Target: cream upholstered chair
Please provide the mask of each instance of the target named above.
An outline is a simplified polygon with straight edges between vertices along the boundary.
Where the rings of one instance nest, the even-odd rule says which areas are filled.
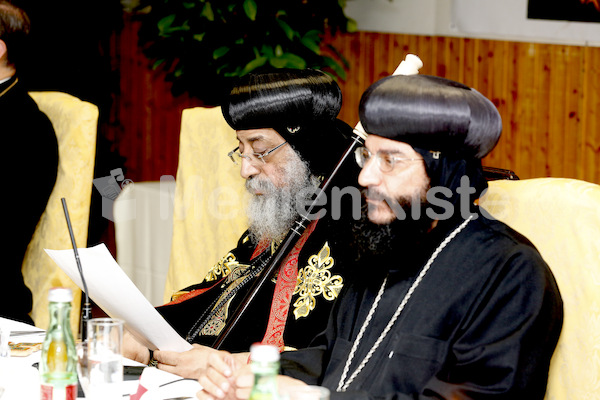
[[[36,326],[46,329],[48,322],[48,305],[47,298],[48,288],[59,286],[72,288],[74,295],[71,323],[74,332],[78,332],[81,291],[63,271],[46,254],[43,249],[70,249],[72,246],[60,198],[66,199],[74,233],[78,247],[86,247],[95,156],[98,113],[98,108],[71,95],[59,92],[33,92],[29,94],[51,121],[58,139],[59,153],[59,161],[57,179],[46,208],[38,224],[25,254],[22,269],[26,285],[31,289],[33,296],[32,318]]]
[[[169,270],[165,287],[164,301],[168,302],[173,293],[189,285],[203,280],[208,270],[234,246],[247,225],[245,214],[245,189],[237,167],[228,159],[227,153],[237,146],[236,135],[223,118],[220,107],[208,108],[199,108],[183,109],[181,126],[179,160],[176,181],[173,221],[173,234]]]
[[[501,180],[490,182],[487,194],[482,198],[481,205],[494,217],[506,223],[527,237],[538,249],[550,267],[557,281],[564,302],[564,324],[557,348],[552,358],[546,400],[600,399],[600,186],[579,180],[558,178],[540,178],[520,180]]]

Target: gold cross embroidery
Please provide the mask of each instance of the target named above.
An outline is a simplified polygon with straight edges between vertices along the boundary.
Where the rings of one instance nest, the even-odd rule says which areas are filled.
[[[238,266],[238,262],[235,256],[230,252],[223,257],[208,273],[204,280],[208,282],[216,280],[221,276],[226,276],[231,273],[232,270]]]
[[[337,274],[332,276],[330,270],[336,261],[330,256],[330,250],[327,241],[318,254],[312,255],[308,260],[308,265],[298,271],[298,282],[293,294],[299,294],[299,298],[294,303],[294,314],[296,319],[307,316],[316,306],[316,297],[321,295],[327,300],[332,301],[337,297],[343,285],[343,278]]]

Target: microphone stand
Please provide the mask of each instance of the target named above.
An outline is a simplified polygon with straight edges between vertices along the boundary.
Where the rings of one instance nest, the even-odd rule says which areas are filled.
[[[246,310],[264,284],[272,278],[278,270],[281,262],[295,243],[300,237],[306,228],[310,220],[309,216],[315,210],[331,184],[331,183],[348,157],[352,157],[354,151],[358,146],[363,144],[367,135],[364,131],[360,122],[359,122],[353,131],[355,135],[350,145],[334,168],[331,174],[322,184],[317,195],[314,199],[304,215],[300,215],[295,221],[280,245],[272,256],[270,262],[258,276],[239,306],[235,310],[225,327],[213,344],[213,348],[220,349],[223,343],[235,327]],[[392,75],[410,75],[417,74],[419,69],[423,66],[422,62],[416,55],[408,54],[403,62],[402,61]]]
[[[84,300],[81,311],[80,324],[81,339],[84,343],[87,338],[87,323],[91,318],[91,305],[89,299],[87,287],[82,268],[73,231],[65,198],[61,198],[68,229],[71,240],[77,266],[82,282],[83,288]]]

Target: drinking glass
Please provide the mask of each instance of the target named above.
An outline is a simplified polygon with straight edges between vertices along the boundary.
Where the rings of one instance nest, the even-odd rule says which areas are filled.
[[[87,399],[98,400],[113,400],[122,399],[123,366],[122,357],[123,327],[123,321],[109,318],[96,318],[88,321],[87,362],[87,366],[79,362],[82,372],[86,366],[88,381],[86,390],[83,381],[82,384]]]
[[[8,367],[8,358],[10,358],[10,351],[9,344],[10,330],[6,327],[0,324],[0,398],[2,398],[6,386],[8,382],[4,382],[4,379],[2,379],[5,375],[5,367]]]
[[[88,341],[84,342],[81,342],[76,345],[77,355],[78,360],[77,367],[77,371],[80,385],[83,392],[86,397],[88,396],[89,376],[88,349]]]
[[[3,326],[5,325],[0,324],[0,357],[3,358],[10,358],[10,352],[9,341],[11,333],[11,331],[8,326]]]

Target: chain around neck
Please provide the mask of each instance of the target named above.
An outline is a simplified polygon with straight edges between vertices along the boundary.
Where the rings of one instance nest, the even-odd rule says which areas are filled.
[[[346,380],[350,367],[352,361],[364,334],[374,314],[383,295],[387,281],[387,276],[384,280],[380,288],[372,306],[354,342],[345,364],[343,372],[336,390],[338,392],[345,392],[349,386],[362,370],[393,326],[395,322],[405,307],[413,293],[419,285],[434,261],[442,250],[453,240],[458,233],[464,229],[469,222],[473,219],[473,214],[469,218],[464,221],[452,232],[444,239],[432,254],[409,289],[381,334],[367,354],[356,368],[350,377]]]

